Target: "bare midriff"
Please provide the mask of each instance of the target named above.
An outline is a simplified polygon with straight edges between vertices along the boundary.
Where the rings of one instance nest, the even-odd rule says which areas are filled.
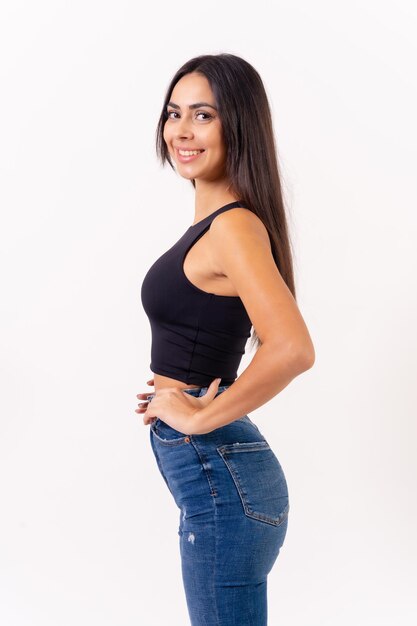
[[[200,385],[187,384],[181,381],[168,377],[158,374],[154,373],[153,376],[154,383],[154,387],[155,391],[159,390],[166,387],[175,387],[181,389],[200,388]]]

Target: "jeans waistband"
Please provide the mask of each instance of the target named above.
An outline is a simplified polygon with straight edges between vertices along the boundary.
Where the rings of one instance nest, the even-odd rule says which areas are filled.
[[[206,387],[198,387],[186,389],[181,389],[181,391],[188,393],[193,396],[198,397],[205,395],[207,393],[209,386],[204,386]],[[218,389],[217,394],[222,392],[229,388],[232,385],[223,385],[218,387]],[[155,396],[156,392],[148,395],[147,398],[148,401],[152,400]]]

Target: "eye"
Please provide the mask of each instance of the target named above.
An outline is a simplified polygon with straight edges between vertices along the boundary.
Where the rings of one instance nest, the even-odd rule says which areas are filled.
[[[210,119],[212,116],[209,114],[203,111],[200,111],[199,113],[198,111],[196,115],[204,115],[207,116],[203,119]]]
[[[212,118],[212,116],[208,113],[204,111],[198,111],[196,114],[196,116],[202,115],[205,116],[202,121],[204,121]],[[171,114],[174,114],[174,116],[179,113],[176,112],[178,111],[171,110],[167,110],[166,113],[167,117],[171,119],[177,119],[174,117],[171,117]]]

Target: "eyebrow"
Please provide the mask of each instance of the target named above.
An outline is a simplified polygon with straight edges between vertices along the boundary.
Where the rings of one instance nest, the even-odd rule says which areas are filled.
[[[195,109],[204,106],[214,108],[212,109],[217,110],[215,106],[206,102],[200,102],[189,105],[188,109]],[[170,106],[176,109],[180,109],[180,106],[171,101],[169,102],[168,102],[167,106]]]

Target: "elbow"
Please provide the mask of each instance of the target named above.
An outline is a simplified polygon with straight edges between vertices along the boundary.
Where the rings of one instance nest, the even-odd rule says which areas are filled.
[[[288,348],[288,358],[297,374],[297,375],[302,373],[312,368],[315,362],[315,352],[313,344],[309,343],[308,345],[294,345]]]
[[[285,367],[295,377],[313,367],[315,360],[315,351],[311,340],[301,342],[297,340],[285,342],[285,344],[273,341],[268,344],[271,350],[271,358],[276,363],[279,368]]]
[[[302,371],[307,371],[307,370],[312,368],[315,362],[315,352],[313,347],[312,349],[304,352],[302,357],[303,369]]]

